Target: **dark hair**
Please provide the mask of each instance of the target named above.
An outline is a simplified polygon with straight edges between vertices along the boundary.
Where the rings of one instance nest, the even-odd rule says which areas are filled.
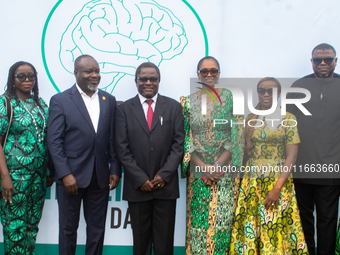
[[[199,71],[201,67],[201,66],[205,60],[207,60],[211,59],[215,61],[218,67],[219,72],[220,71],[220,67],[219,63],[216,58],[215,58],[211,56],[205,56],[207,57],[203,57],[198,63],[197,67],[197,71]]]
[[[263,82],[267,81],[271,81],[275,82],[278,88],[278,93],[282,92],[281,91],[281,85],[280,83],[276,78],[272,77],[265,77],[261,79],[257,84],[257,90]]]
[[[27,65],[31,67],[36,77],[35,84],[32,90],[32,93],[33,99],[38,106],[44,111],[44,110],[39,101],[39,92],[38,81],[37,72],[34,66],[30,63],[23,61],[19,61],[12,65],[9,70],[8,77],[7,81],[5,94],[14,99],[19,100],[15,92],[16,89],[14,85],[14,78],[15,80],[14,74],[18,67],[22,66],[23,65]]]
[[[141,71],[142,68],[155,68],[157,73],[159,76],[159,81],[161,77],[159,68],[153,63],[149,62],[145,62],[141,64],[137,67],[135,74],[135,81],[137,81],[137,75],[139,75]]]
[[[245,130],[245,136],[244,155],[244,163],[248,160],[251,155],[251,151],[253,147],[252,141],[251,141],[250,137],[253,133],[254,131],[254,127],[248,125],[248,121],[252,120],[256,120],[258,117],[259,116],[253,113],[252,113],[247,116],[245,121],[246,125]],[[276,79],[272,77],[264,77],[266,78],[262,78],[257,84],[257,90],[261,84],[266,81],[272,81],[276,83],[278,88],[278,93],[282,92],[281,91],[281,86],[280,82]],[[261,107],[260,103],[258,103],[255,108],[255,109],[259,110],[262,110]]]
[[[334,48],[334,47],[329,44],[325,43],[322,43],[318,45],[312,50],[312,56],[316,50],[332,50],[334,53],[336,57],[336,52]]]
[[[78,65],[80,61],[84,58],[90,58],[95,59],[90,55],[85,54],[83,55],[78,56],[74,62],[74,71],[78,71]]]

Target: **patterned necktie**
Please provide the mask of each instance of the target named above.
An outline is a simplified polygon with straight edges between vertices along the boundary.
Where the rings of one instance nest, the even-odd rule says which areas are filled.
[[[153,110],[151,106],[151,105],[153,102],[153,100],[151,99],[147,100],[144,101],[150,106],[148,106],[147,117],[147,121],[150,132],[151,131],[151,127],[153,115]]]

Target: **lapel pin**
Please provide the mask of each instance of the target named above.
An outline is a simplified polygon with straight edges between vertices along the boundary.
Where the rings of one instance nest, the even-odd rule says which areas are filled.
[[[104,96],[101,98],[104,100],[106,100],[106,97]]]

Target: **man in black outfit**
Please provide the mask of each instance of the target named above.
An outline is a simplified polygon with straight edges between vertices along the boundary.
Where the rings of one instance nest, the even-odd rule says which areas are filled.
[[[182,110],[181,106],[177,101],[159,94],[158,89],[160,81],[160,71],[156,65],[147,62],[140,65],[136,71],[135,81],[138,89],[138,94],[117,107],[116,122],[116,137],[117,155],[125,170],[124,182],[123,199],[128,200],[133,232],[133,255],[151,255],[153,245],[154,255],[173,255],[173,248],[176,204],[176,200],[179,196],[178,175],[178,167],[182,159],[183,153],[184,131]]]
[[[303,105],[312,115],[305,115],[294,105],[287,105],[287,111],[296,115],[301,142],[299,145],[298,157],[296,163],[296,170],[294,174],[294,180],[298,205],[300,212],[302,224],[309,252],[311,255],[315,254],[315,244],[314,217],[313,213],[315,205],[316,213],[317,237],[317,254],[334,254],[335,247],[340,181],[339,177],[340,157],[340,76],[334,72],[337,62],[335,49],[331,45],[323,43],[318,45],[313,49],[311,61],[314,73],[306,76],[293,83],[292,87],[297,87],[304,88],[310,91],[311,99]],[[287,98],[304,98],[304,95],[300,93],[290,93]]]

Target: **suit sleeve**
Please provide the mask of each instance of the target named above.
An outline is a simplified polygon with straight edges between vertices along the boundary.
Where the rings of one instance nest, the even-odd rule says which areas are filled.
[[[110,157],[109,161],[110,165],[110,175],[117,175],[121,177],[121,166],[118,160],[115,149],[115,139],[114,141],[115,133],[115,123],[116,105],[116,101],[114,97],[113,99],[112,112],[111,116],[110,143]]]
[[[55,172],[55,179],[60,179],[65,176],[72,173],[67,163],[67,158],[64,149],[65,124],[65,119],[61,102],[59,100],[56,96],[53,96],[50,101],[47,138],[48,148],[52,159],[54,164]]]
[[[150,179],[146,174],[138,165],[129,148],[128,126],[126,117],[126,113],[123,104],[117,107],[115,123],[115,141],[116,139],[115,145],[117,154],[126,174],[128,175],[131,181],[134,188],[136,189]]]
[[[177,102],[176,109],[173,124],[173,141],[171,147],[171,149],[166,161],[161,169],[157,173],[164,181],[168,183],[172,179],[174,175],[177,171],[178,167],[181,162],[183,157],[184,145],[184,140],[185,136],[183,120],[182,109],[181,105]]]

